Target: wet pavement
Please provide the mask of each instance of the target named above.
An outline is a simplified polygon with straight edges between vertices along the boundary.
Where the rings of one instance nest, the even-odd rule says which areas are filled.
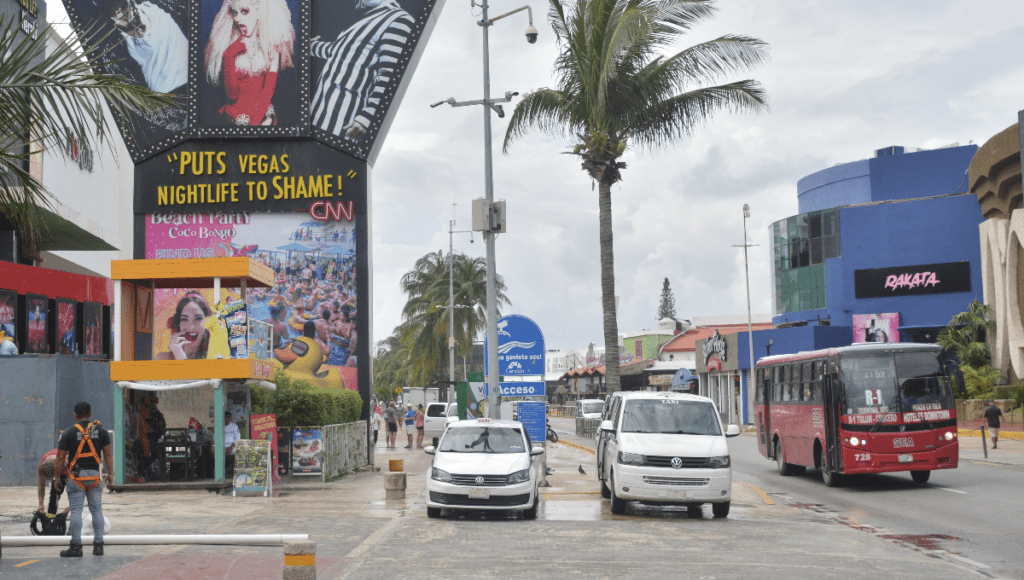
[[[837,523],[833,516],[792,503],[778,503],[756,485],[734,482],[732,510],[728,519],[713,519],[707,505],[700,518],[691,518],[683,508],[659,508],[630,504],[625,515],[615,517],[599,494],[592,440],[579,438],[570,433],[572,420],[552,420],[563,442],[548,446],[549,487],[543,488],[537,521],[524,521],[519,514],[472,512],[435,520],[425,517],[425,480],[431,457],[418,450],[376,448],[376,464],[387,469],[388,459],[403,459],[408,485],[405,500],[385,500],[383,471],[363,471],[330,483],[292,476],[276,488],[272,497],[219,495],[202,491],[104,494],[104,508],[113,525],[112,534],[191,534],[306,533],[317,542],[317,572],[320,579],[376,578],[399,575],[420,578],[645,578],[656,576],[789,579],[795,575],[850,579],[886,576],[932,580],[959,579],[975,571],[923,548],[908,549],[907,542],[889,541]],[[283,559],[281,547],[223,546],[108,546],[106,556],[67,560],[56,557],[57,548],[6,548],[0,563],[0,578],[87,578],[246,579],[281,578]],[[0,524],[4,535],[28,535],[28,522],[35,505],[35,488],[5,488],[0,497]]]

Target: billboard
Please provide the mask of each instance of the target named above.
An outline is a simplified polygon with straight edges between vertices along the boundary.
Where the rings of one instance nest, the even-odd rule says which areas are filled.
[[[339,151],[372,163],[410,78],[409,64],[416,61],[436,20],[430,17],[437,0],[93,0],[62,0],[79,37],[105,55],[100,71],[175,97],[175,104],[156,111],[136,110],[116,120],[135,163],[157,156],[177,144],[193,138],[280,138],[300,136],[316,139]]]
[[[872,342],[885,343],[900,342],[898,327],[899,327],[899,313],[882,313],[878,314],[869,314],[853,315],[854,343]]]

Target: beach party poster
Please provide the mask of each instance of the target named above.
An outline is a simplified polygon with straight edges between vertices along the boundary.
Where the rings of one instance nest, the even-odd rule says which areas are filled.
[[[247,256],[272,268],[275,279],[274,287],[248,289],[245,308],[248,318],[268,323],[273,333],[268,342],[275,366],[293,379],[303,380],[317,387],[357,389],[356,330],[356,232],[354,220],[317,221],[307,213],[288,214],[211,212],[182,214],[147,214],[145,219],[147,259]],[[156,289],[153,343],[154,358],[166,360],[216,358],[220,343],[218,327],[211,319],[218,311],[212,289]],[[239,289],[222,289],[225,305],[241,298]],[[263,350],[259,336],[250,336],[252,350]],[[225,358],[233,356],[228,352],[220,354]]]

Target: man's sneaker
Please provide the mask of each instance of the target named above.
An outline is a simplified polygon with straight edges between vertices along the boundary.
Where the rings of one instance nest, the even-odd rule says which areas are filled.
[[[102,542],[93,544],[93,556],[104,556],[104,546]]]
[[[82,545],[79,543],[72,542],[69,547],[69,548],[60,552],[60,557],[83,557]]]

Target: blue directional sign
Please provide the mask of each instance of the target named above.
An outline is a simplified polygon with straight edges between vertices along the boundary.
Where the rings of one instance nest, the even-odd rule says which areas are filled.
[[[500,375],[515,376],[545,375],[544,344],[543,333],[535,322],[525,316],[517,315],[509,315],[498,320],[498,354],[499,358],[498,369]],[[485,338],[485,353],[487,352],[487,342]],[[485,369],[487,361],[485,354]]]
[[[543,396],[546,394],[545,389],[545,383],[542,381],[526,381],[522,382],[499,382],[501,397],[536,396]]]
[[[546,404],[543,402],[519,402],[517,411],[518,419],[524,426],[531,441],[536,444],[543,443],[546,437]]]

